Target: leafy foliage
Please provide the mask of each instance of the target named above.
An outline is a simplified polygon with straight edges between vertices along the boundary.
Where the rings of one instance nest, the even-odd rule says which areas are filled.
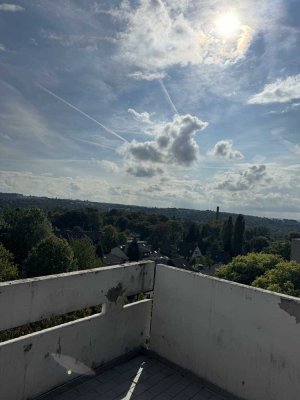
[[[50,236],[37,244],[30,252],[25,262],[25,273],[27,277],[34,277],[73,271],[77,269],[77,265],[73,251],[66,240],[58,238],[54,236]]]
[[[7,247],[14,255],[17,263],[21,264],[34,246],[52,233],[52,227],[45,214],[41,209],[33,208],[32,209],[16,210],[12,210],[6,215],[7,227],[7,233],[3,240]]]
[[[72,229],[77,226],[81,227],[83,230],[90,231],[98,231],[101,226],[101,219],[98,210],[91,208],[83,208],[79,210],[71,210],[60,212],[54,213],[51,217],[54,225],[61,229]]]
[[[70,246],[73,250],[74,256],[77,261],[77,265],[79,270],[89,269],[96,268],[103,266],[101,259],[97,256],[96,252],[96,248],[88,237],[83,239],[70,239]]]
[[[245,221],[243,215],[240,214],[236,219],[234,229],[233,245],[233,249],[234,255],[237,255],[242,254],[243,250],[244,235],[245,229]]]
[[[110,252],[112,248],[118,246],[119,242],[119,236],[118,232],[115,227],[111,225],[108,225],[104,227],[103,234],[103,249],[105,254]]]
[[[0,282],[8,281],[18,279],[18,268],[14,265],[13,260],[13,256],[0,242]]]
[[[288,262],[286,261],[282,261],[277,264],[275,268],[265,272],[265,274],[255,279],[251,286],[253,286],[277,292],[293,296],[300,297],[300,264],[293,261]]]
[[[230,263],[218,269],[215,275],[220,278],[248,285],[251,285],[254,280],[258,277],[262,275],[267,271],[274,268],[276,265],[282,261],[281,257],[277,255],[257,253],[250,253],[243,256],[238,256],[233,259]]]

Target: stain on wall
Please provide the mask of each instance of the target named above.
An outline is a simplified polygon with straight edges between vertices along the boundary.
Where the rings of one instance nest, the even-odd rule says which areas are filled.
[[[281,300],[279,304],[279,306],[283,311],[287,312],[290,316],[295,318],[296,322],[296,324],[300,323],[300,302],[297,302],[297,301],[284,298],[281,298]]]

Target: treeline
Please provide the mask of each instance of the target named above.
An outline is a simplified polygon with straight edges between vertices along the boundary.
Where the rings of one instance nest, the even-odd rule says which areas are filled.
[[[154,208],[130,205],[114,204],[76,200],[30,196],[24,196],[20,194],[10,193],[0,193],[0,208],[42,208],[46,213],[58,209],[71,210],[87,208],[92,208],[102,213],[108,212],[109,210],[114,209],[131,213],[141,213],[151,215],[155,214],[165,216],[169,219],[175,219],[185,221],[189,223],[194,222],[198,224],[204,224],[209,223],[215,218],[215,212],[208,210],[197,210],[174,208]],[[252,229],[256,228],[265,227],[274,239],[282,239],[291,231],[295,231],[300,232],[300,222],[295,220],[287,219],[283,219],[267,218],[245,215],[244,218],[248,229]],[[219,212],[219,221],[227,221],[230,216],[235,220],[238,214]]]
[[[226,221],[219,220],[219,214],[215,214],[213,219],[208,223],[202,224],[187,222],[162,215],[113,209],[107,212],[100,212],[95,208],[87,208],[68,210],[60,208],[50,211],[46,214],[43,210],[36,208],[21,209],[5,208],[0,213],[0,259],[1,265],[0,280],[14,279],[18,277],[29,277],[98,267],[102,265],[103,255],[109,253],[113,247],[126,244],[130,238],[132,242],[128,255],[131,260],[138,260],[137,246],[135,237],[148,242],[153,251],[159,250],[161,254],[173,258],[183,254],[186,247],[193,248],[199,246],[206,264],[227,263],[231,261],[232,257],[253,252],[261,252],[277,254],[288,261],[290,253],[290,238],[300,236],[297,232],[288,234],[283,241],[274,241],[266,227],[259,227],[247,229],[244,216],[240,215],[234,220],[231,215]]]

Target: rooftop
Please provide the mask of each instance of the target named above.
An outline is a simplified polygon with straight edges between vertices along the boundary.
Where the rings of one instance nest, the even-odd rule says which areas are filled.
[[[213,388],[209,386],[194,375],[180,369],[175,366],[158,359],[141,355],[130,360],[119,364],[112,368],[101,373],[97,374],[97,376],[74,385],[70,388],[60,388],[40,398],[40,400],[117,400],[123,399],[148,400],[154,399],[159,400],[189,400],[224,400],[228,398],[219,393]]]
[[[80,310],[101,305],[101,312],[82,318],[9,340],[0,343],[0,398],[6,400],[51,399],[59,400],[78,399],[84,400],[143,399],[170,399],[219,400],[223,399],[264,400],[299,400],[300,384],[300,299],[262,290],[200,274],[163,265],[156,265],[151,261],[140,262],[10,282],[0,283],[0,332],[34,322]]]

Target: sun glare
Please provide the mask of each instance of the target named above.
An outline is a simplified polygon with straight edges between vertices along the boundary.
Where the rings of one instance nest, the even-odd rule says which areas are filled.
[[[227,12],[221,16],[217,19],[216,26],[218,33],[222,36],[226,38],[230,38],[232,36],[237,32],[241,25],[241,23],[236,13],[232,12]]]

